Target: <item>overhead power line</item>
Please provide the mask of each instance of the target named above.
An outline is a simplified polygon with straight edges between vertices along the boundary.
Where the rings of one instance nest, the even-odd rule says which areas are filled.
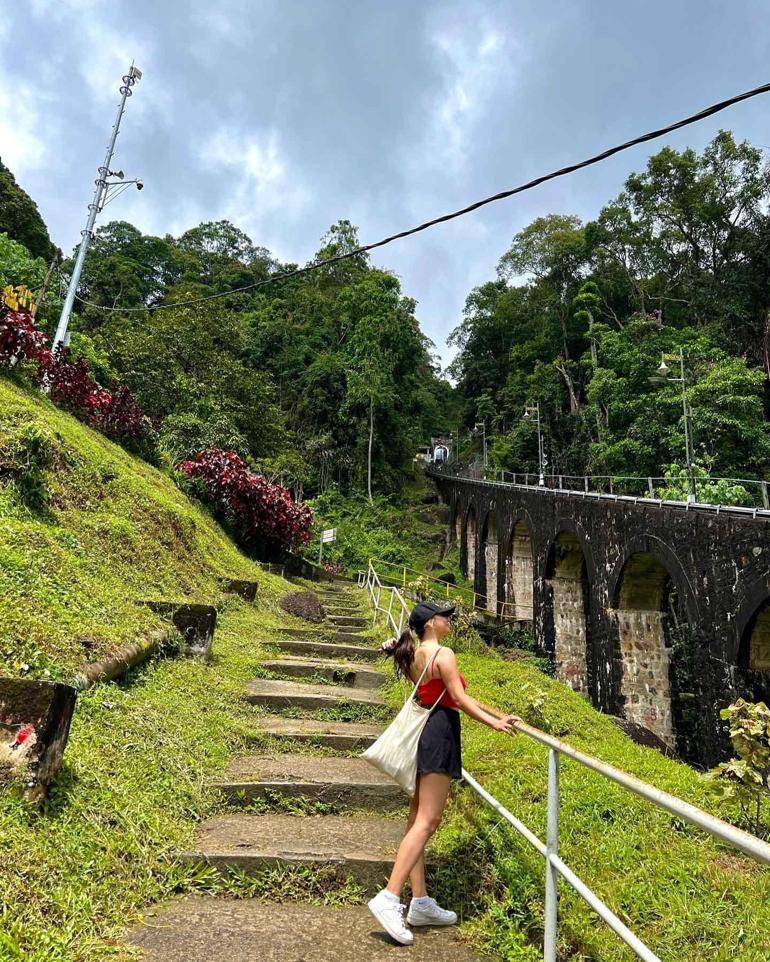
[[[267,279],[224,292],[162,304],[152,308],[99,305],[79,297],[80,302],[101,311],[125,313],[167,309],[190,306],[267,286],[276,282],[299,276],[371,251],[454,219],[461,217],[488,205],[527,191],[548,181],[562,177],[605,160],[634,146],[653,140],[707,118],[740,102],[770,91],[770,82],[716,103],[674,123],[638,136],[619,145],[607,149],[586,159],[539,176],[523,184],[484,198],[460,209],[434,218],[414,227],[388,236],[383,239],[293,270],[273,275]]]

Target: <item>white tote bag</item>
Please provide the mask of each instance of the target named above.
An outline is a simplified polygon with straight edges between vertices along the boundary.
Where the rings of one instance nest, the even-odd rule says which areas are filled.
[[[394,720],[371,746],[362,753],[362,757],[379,770],[390,776],[412,797],[416,789],[417,752],[419,739],[431,713],[446,690],[446,687],[435,703],[429,708],[425,708],[415,700],[415,695],[423,677],[435,658],[427,663],[410,695]]]

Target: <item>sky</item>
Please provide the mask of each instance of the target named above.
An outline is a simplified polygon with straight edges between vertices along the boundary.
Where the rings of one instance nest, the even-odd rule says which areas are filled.
[[[100,221],[126,219],[147,233],[176,235],[202,221],[228,218],[283,261],[304,263],[313,256],[330,225],[343,217],[352,220],[367,243],[584,157],[770,80],[770,0],[507,0],[132,0],[0,0],[0,157],[38,204],[56,244],[69,254],[78,240],[119,99],[120,78],[133,59],[144,73],[127,107],[112,168],[143,180],[144,191],[129,190],[104,211]],[[517,232],[541,214],[570,213],[591,220],[663,144],[701,149],[721,127],[770,150],[770,95],[764,95],[667,138],[375,252],[372,263],[396,272],[406,294],[418,300],[417,316],[445,365],[453,356],[445,338],[459,324],[468,291],[495,276],[496,265]]]

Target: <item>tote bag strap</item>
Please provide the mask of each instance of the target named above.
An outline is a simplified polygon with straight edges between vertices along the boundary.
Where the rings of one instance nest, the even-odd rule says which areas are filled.
[[[421,682],[426,673],[431,667],[435,661],[436,658],[442,649],[440,646],[439,648],[435,653],[433,657],[426,665],[414,686],[412,691],[407,700],[407,702],[411,701],[414,697]],[[447,691],[445,686],[438,700],[431,707],[431,711],[432,711]]]

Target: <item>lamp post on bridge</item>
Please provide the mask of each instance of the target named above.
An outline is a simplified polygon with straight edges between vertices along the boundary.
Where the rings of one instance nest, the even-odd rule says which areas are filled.
[[[669,377],[671,370],[666,363],[666,354],[661,354],[661,362],[657,370],[657,374],[647,379],[653,384],[677,383],[681,385],[685,439],[685,453],[689,492],[686,500],[691,503],[697,500],[696,483],[694,471],[694,458],[692,438],[692,412],[687,400],[683,347],[679,347],[679,355],[669,355],[669,359],[674,358],[679,360],[680,377]]]
[[[523,420],[529,420],[534,415],[536,415],[536,419],[538,442],[539,486],[545,486],[544,475],[544,457],[541,427],[539,399],[534,406],[525,404]]]
[[[483,464],[486,471],[487,464],[487,455],[486,432],[485,420],[481,422],[475,422],[474,427],[474,431],[478,434],[480,430],[482,433],[483,455]]]

